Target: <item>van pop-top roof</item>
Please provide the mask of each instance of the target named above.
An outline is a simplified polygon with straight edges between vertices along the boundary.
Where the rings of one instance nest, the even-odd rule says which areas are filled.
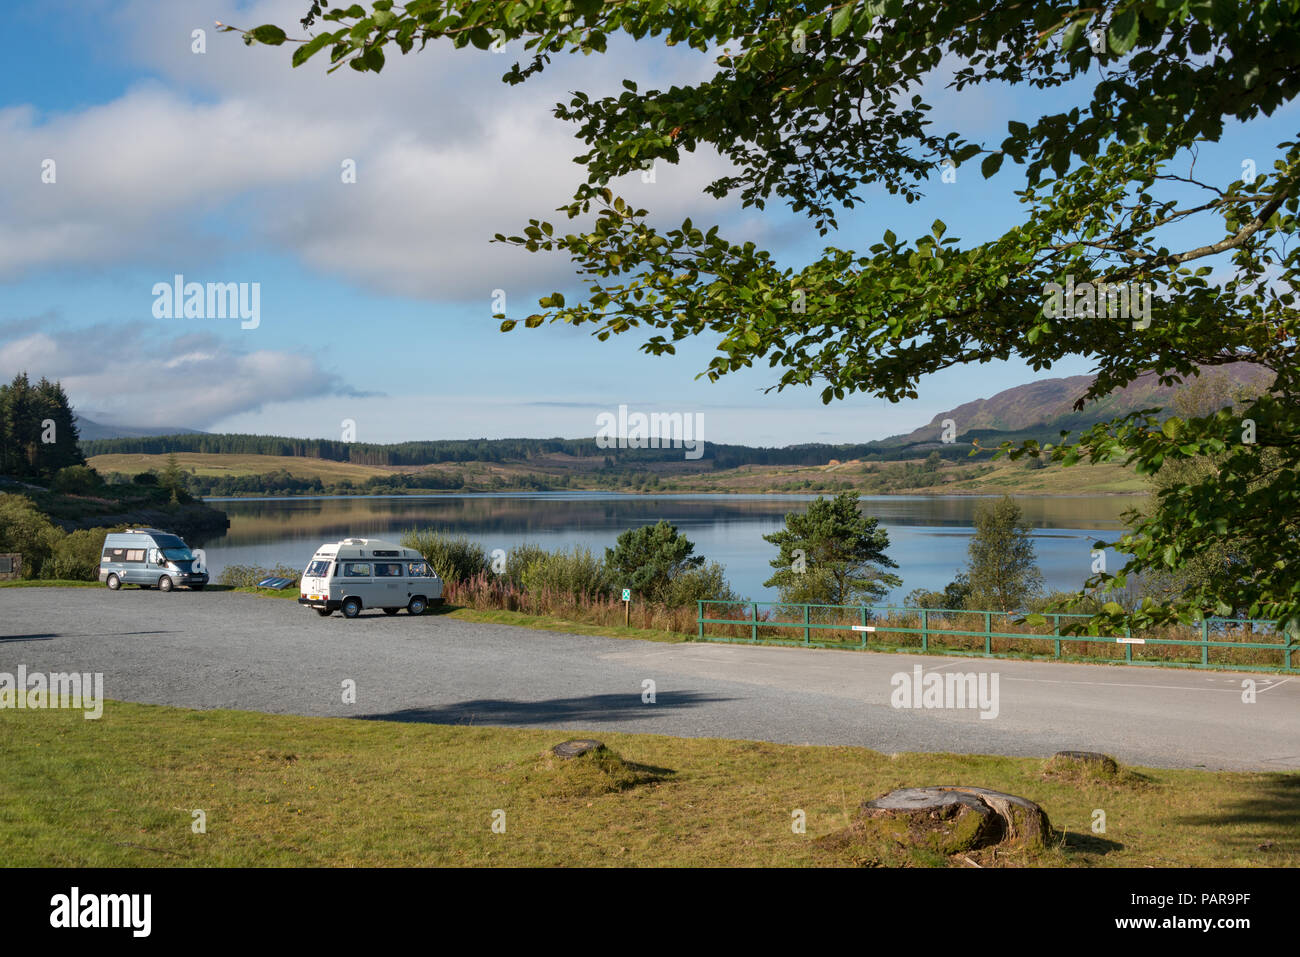
[[[362,538],[348,538],[336,543],[325,543],[316,550],[318,555],[336,555],[340,557],[410,558],[422,557],[416,550],[383,540]]]

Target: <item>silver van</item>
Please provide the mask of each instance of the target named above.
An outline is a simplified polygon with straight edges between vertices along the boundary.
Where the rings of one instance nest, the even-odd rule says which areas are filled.
[[[179,536],[153,528],[142,528],[107,534],[97,578],[113,591],[126,584],[168,592],[178,585],[201,591],[210,579],[201,562]]]

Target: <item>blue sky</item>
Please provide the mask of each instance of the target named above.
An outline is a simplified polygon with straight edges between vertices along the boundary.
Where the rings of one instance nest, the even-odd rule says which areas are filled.
[[[12,32],[21,36],[0,69],[0,377],[20,371],[62,379],[79,410],[90,418],[131,424],[338,438],[344,418],[353,420],[358,441],[595,434],[595,416],[624,403],[637,410],[703,412],[707,441],[776,445],[864,441],[913,429],[950,407],[1044,376],[1017,362],[957,369],[922,381],[919,400],[893,405],[863,395],[824,407],[815,390],[763,394],[774,378],[765,367],[712,383],[694,378],[711,357],[712,339],[686,344],[675,358],[644,356],[631,336],[600,343],[583,331],[556,326],[502,335],[491,318],[493,290],[505,289],[509,315],[526,316],[539,293],[579,288],[563,255],[529,254],[487,242],[495,232],[517,233],[530,217],[548,218],[580,179],[570,127],[550,117],[550,106],[569,91],[612,92],[625,76],[658,87],[707,75],[711,61],[699,52],[620,43],[606,57],[570,58],[520,88],[499,83],[511,56],[431,47],[421,56],[391,56],[383,75],[289,67],[287,48],[248,48],[212,22],[297,24],[307,2],[45,2],[10,4]],[[1016,167],[986,183],[972,162],[913,206],[874,190],[827,239],[778,206],[760,213],[702,195],[701,187],[727,169],[718,157],[696,154],[680,167],[659,167],[652,185],[633,177],[618,190],[665,220],[715,224],[731,239],[753,239],[792,265],[808,260],[825,244],[869,246],[889,227],[901,236],[919,235],[938,217],[964,241],[986,240],[1018,219]],[[1008,90],[943,91],[937,82],[929,92],[937,124],[995,144],[1012,116],[1069,105],[1070,90],[1032,96]],[[180,273],[189,281],[259,283],[261,297],[258,327],[243,329],[237,319],[156,318],[152,288]],[[1282,114],[1200,153],[1197,172],[1225,183],[1240,177],[1243,157],[1266,162],[1287,131]],[[1078,359],[1055,366],[1050,375],[1085,374],[1090,364]],[[42,162],[55,160],[55,183],[41,182]],[[205,53],[192,52],[195,29],[205,29]],[[356,183],[342,183],[341,168],[355,160]]]

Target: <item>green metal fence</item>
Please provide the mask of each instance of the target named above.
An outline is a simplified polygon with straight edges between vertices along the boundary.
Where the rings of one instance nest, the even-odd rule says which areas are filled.
[[[1052,622],[1052,632],[1036,631],[1026,624],[1023,631],[993,631],[993,618],[1013,619],[1018,613],[878,605],[851,606],[777,602],[729,602],[701,600],[697,612],[697,640],[706,641],[928,653],[982,657],[1090,661],[1144,665],[1232,670],[1300,672],[1300,640],[1277,631],[1275,621],[1245,619],[1205,618],[1189,628],[1187,639],[1168,636],[1178,628],[1163,628],[1158,633],[1099,636],[1061,634],[1063,620],[1090,618],[1087,614],[1058,613],[1043,616]],[[710,617],[705,608],[719,605],[743,609],[743,617]],[[1123,655],[1088,654],[1087,645],[1123,648]],[[803,637],[781,637],[777,629],[801,631]],[[1256,641],[1261,632],[1277,636],[1277,641]],[[982,629],[952,627],[970,622],[982,623]],[[1082,645],[1082,654],[1071,653],[1071,647]],[[896,641],[883,640],[886,635],[900,636]]]

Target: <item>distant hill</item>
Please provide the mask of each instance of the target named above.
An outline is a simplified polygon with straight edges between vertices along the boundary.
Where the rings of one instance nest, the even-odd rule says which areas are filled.
[[[81,441],[108,439],[151,437],[169,435],[185,435],[208,434],[194,429],[171,427],[149,428],[145,427],[112,425],[95,421],[76,414],[74,418]]]
[[[388,468],[417,468],[449,463],[533,463],[581,473],[636,470],[687,472],[755,465],[825,466],[833,461],[886,461],[924,457],[933,451],[950,460],[969,459],[972,439],[988,450],[1005,441],[1056,441],[1061,431],[1074,432],[1141,408],[1168,408],[1178,387],[1164,387],[1154,374],[1076,412],[1072,407],[1092,383],[1091,375],[1040,380],[958,406],[911,432],[872,442],[848,444],[799,444],[774,449],[707,442],[700,460],[685,460],[681,448],[637,449],[603,449],[594,438],[522,438],[412,441],[392,444],[350,443],[327,439],[211,433],[189,430],[118,428],[110,435],[81,431],[82,451],[87,455],[161,455],[174,452],[213,455],[302,457]],[[1263,388],[1269,374],[1253,366],[1241,364],[1208,370],[1206,376],[1229,376],[1235,384]],[[945,444],[939,440],[945,418],[954,420],[957,441]],[[79,419],[95,428],[114,429]]]
[[[1180,386],[1161,386],[1156,375],[1152,374],[1108,395],[1076,412],[1073,407],[1093,382],[1092,375],[1042,380],[1002,391],[989,398],[975,400],[938,414],[927,424],[909,433],[882,439],[879,444],[884,447],[911,446],[939,442],[944,419],[951,419],[956,427],[958,436],[981,437],[982,444],[997,444],[987,441],[998,433],[1055,440],[1061,431],[1075,432],[1142,408],[1168,408]],[[1205,370],[1203,377],[1227,377],[1235,385],[1256,389],[1266,388],[1272,375],[1258,366],[1243,363]]]

